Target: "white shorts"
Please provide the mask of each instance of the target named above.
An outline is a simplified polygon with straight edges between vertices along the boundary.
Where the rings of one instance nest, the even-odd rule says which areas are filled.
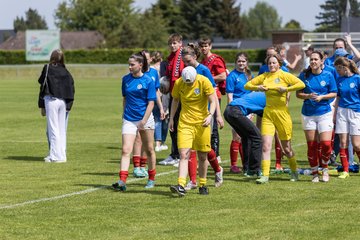
[[[302,122],[303,130],[316,130],[320,133],[326,132],[333,131],[334,124],[333,123],[333,113],[331,112],[329,112],[322,115],[316,116],[308,116],[302,115]]]
[[[122,134],[127,134],[136,135],[138,131],[138,123],[141,121],[129,121],[125,119],[123,119],[122,132]],[[144,127],[144,130],[154,130],[155,128],[155,123],[154,118],[152,112],[147,122]]]
[[[360,114],[359,112],[355,112],[351,109],[338,107],[337,111],[336,120],[336,128],[335,133],[339,134],[342,133],[347,133],[350,135],[360,135]]]

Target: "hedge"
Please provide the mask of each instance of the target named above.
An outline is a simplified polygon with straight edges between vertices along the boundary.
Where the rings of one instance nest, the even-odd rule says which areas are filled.
[[[87,64],[123,64],[127,63],[129,56],[133,53],[138,52],[142,49],[98,49],[94,50],[69,50],[65,51],[65,55],[66,63]],[[249,62],[263,62],[266,54],[265,50],[246,50],[228,49],[226,50],[213,50],[213,52],[220,55],[224,58],[226,62],[231,63],[235,63],[235,55],[239,52],[246,52],[249,57]],[[10,50],[8,51],[0,50],[0,65],[12,65],[27,64],[42,63],[40,62],[27,62],[25,59],[25,50]],[[169,55],[169,49],[159,49],[163,53],[164,59]],[[156,49],[149,49],[150,52]]]

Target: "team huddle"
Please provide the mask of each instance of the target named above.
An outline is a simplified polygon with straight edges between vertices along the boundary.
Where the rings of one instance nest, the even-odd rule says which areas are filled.
[[[179,169],[177,184],[170,186],[170,192],[183,197],[187,191],[198,188],[201,195],[209,194],[207,179],[208,163],[215,173],[215,187],[220,187],[223,182],[223,169],[220,164],[218,128],[224,127],[223,116],[232,128],[232,141],[230,145],[231,173],[242,173],[248,177],[256,177],[256,184],[264,184],[269,182],[271,163],[271,151],[274,139],[276,150],[276,169],[281,169],[281,157],[285,155],[289,162],[290,172],[290,181],[296,182],[299,177],[295,153],[291,145],[292,131],[292,121],[288,107],[290,96],[295,91],[296,98],[303,99],[301,114],[302,125],[308,148],[307,154],[313,182],[328,182],[330,178],[328,168],[332,155],[339,154],[342,168],[338,178],[345,179],[349,177],[349,159],[355,154],[360,158],[360,76],[356,63],[360,58],[360,52],[352,45],[350,36],[335,39],[333,44],[334,55],[326,58],[323,51],[306,48],[305,68],[298,77],[288,72],[295,66],[287,61],[282,49],[274,46],[268,48],[265,63],[255,77],[248,67],[248,55],[240,51],[235,57],[235,69],[229,72],[222,57],[211,52],[212,44],[210,38],[203,38],[197,43],[190,43],[183,47],[181,34],[171,34],[168,40],[171,53],[165,62],[157,56],[158,52],[152,55],[146,50],[129,56],[129,73],[122,78],[123,112],[122,139],[122,151],[119,175],[119,180],[111,186],[116,190],[125,191],[131,159],[134,165],[133,177],[148,177],[146,189],[155,187],[156,165],[156,151],[167,150],[165,143],[167,133],[169,129],[172,143],[170,156],[158,164],[177,165]],[[45,99],[45,107],[39,104],[47,114],[48,122],[49,154],[47,162],[65,162],[67,112],[62,110],[69,109],[66,104],[73,102],[73,82],[70,77],[70,90],[54,91],[55,81],[46,82],[49,64],[39,79],[42,91],[40,95]],[[223,115],[220,108],[222,95],[227,95],[227,105]],[[57,108],[56,101],[61,102],[62,116],[54,115],[52,109]],[[60,126],[53,126],[53,119],[62,118]],[[242,168],[237,165],[238,154],[241,154]],[[346,52],[347,44],[351,49],[354,56]],[[71,93],[69,96],[62,94],[67,91]],[[296,63],[302,57],[296,56]],[[60,127],[61,131],[60,137],[57,133]],[[51,63],[52,69],[57,64]],[[256,123],[252,120],[256,115]],[[49,74],[53,75],[54,69]]]

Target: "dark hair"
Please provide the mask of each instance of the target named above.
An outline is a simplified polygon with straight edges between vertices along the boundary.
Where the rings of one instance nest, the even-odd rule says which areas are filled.
[[[201,53],[199,47],[196,43],[188,43],[187,46],[184,47],[181,54],[182,56],[189,55],[195,56],[198,59],[199,58]]]
[[[248,61],[248,57],[247,53],[243,52],[240,52],[236,54],[235,61],[235,66],[236,64],[236,63],[239,57],[243,57],[247,60],[245,61]],[[246,75],[248,80],[252,79],[252,75],[251,71],[248,67],[247,65],[245,69],[245,73]]]
[[[163,57],[161,52],[159,51],[155,51],[151,53],[151,58],[153,63],[161,62]]]
[[[198,42],[198,45],[201,46],[206,44],[211,45],[212,44],[212,40],[208,37],[203,37],[205,38],[201,38]]]
[[[344,44],[345,50],[347,48],[347,44],[345,40],[342,38],[336,38],[333,42],[333,49],[335,49],[335,43],[338,42],[343,42]]]
[[[59,64],[65,66],[64,61],[65,63],[64,57],[64,53],[59,49],[55,49],[57,50],[52,51],[50,58],[50,63],[52,64],[56,64],[54,65]]]
[[[131,55],[129,58],[129,59],[133,58],[136,61],[143,65],[142,68],[142,72],[145,73],[148,69],[149,65],[148,67],[148,62],[145,55],[146,52],[144,51],[142,51]]]
[[[307,79],[310,75],[310,74],[312,71],[311,67],[309,65],[308,68],[303,70],[304,76],[305,74],[305,79]],[[324,59],[324,55],[322,51],[316,50],[312,52],[310,56],[313,54],[315,54],[319,55],[320,59],[322,60]]]
[[[335,60],[334,65],[335,66],[341,66],[349,68],[351,72],[355,74],[359,74],[359,71],[354,61],[349,59],[345,57],[339,57]]]
[[[277,53],[278,54],[273,54],[268,56],[265,60],[266,64],[268,65],[269,60],[271,57],[275,57],[277,60],[279,64],[279,67],[281,67],[283,63],[283,61],[280,55]]]
[[[183,38],[181,34],[177,33],[174,33],[170,35],[168,39],[168,44],[170,44],[174,41],[176,41],[181,42]]]

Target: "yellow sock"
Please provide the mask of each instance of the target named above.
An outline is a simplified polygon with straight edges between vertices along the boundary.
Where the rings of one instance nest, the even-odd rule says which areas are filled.
[[[207,179],[205,178],[199,178],[199,183],[200,187],[205,186],[207,182]]]
[[[270,174],[270,169],[271,161],[269,160],[262,160],[262,171],[264,176],[269,176]]]
[[[179,177],[178,180],[178,184],[182,186],[183,188],[186,184],[186,178]]]
[[[291,171],[295,172],[296,170],[297,172],[297,162],[295,156],[294,156],[290,158],[288,158],[289,164]]]

